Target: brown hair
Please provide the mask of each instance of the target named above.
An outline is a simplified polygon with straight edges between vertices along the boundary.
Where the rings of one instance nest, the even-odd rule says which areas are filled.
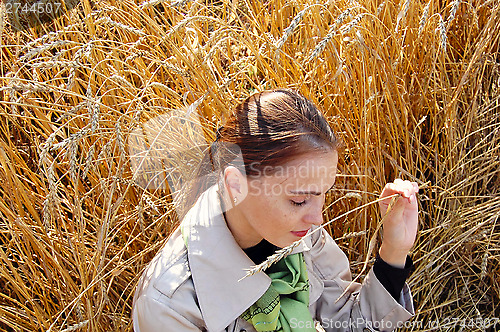
[[[278,89],[260,92],[249,97],[236,107],[224,125],[217,130],[216,140],[209,148],[206,156],[197,169],[195,178],[187,189],[183,204],[185,212],[193,205],[200,194],[218,181],[222,180],[221,174],[227,165],[233,165],[250,177],[263,174],[262,170],[266,168],[266,176],[273,173],[268,170],[283,164],[303,154],[314,152],[327,152],[339,148],[339,142],[321,111],[309,100],[296,91],[288,89]],[[243,162],[237,163],[232,162],[239,155],[243,157]]]

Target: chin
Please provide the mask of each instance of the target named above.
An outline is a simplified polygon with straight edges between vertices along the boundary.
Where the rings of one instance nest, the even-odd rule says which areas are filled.
[[[277,246],[281,248],[284,248],[293,244],[296,241],[291,240],[289,241],[282,241],[278,244],[274,244]]]

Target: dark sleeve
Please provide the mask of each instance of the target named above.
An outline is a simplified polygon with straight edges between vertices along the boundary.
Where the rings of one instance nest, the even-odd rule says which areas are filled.
[[[378,253],[375,262],[373,266],[374,273],[377,278],[380,282],[396,301],[399,301],[400,295],[403,288],[406,280],[410,274],[413,267],[413,262],[410,256],[407,256],[404,268],[398,268],[390,265],[381,259]]]

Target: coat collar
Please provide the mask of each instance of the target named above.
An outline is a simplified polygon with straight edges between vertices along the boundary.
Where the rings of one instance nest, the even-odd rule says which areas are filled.
[[[202,315],[209,331],[221,331],[239,316],[265,293],[272,280],[263,272],[242,279],[248,269],[255,265],[238,245],[227,226],[221,208],[217,185],[214,185],[202,194],[196,203],[188,212],[182,222],[181,227],[188,250],[188,259],[194,285]],[[296,247],[292,253],[296,253],[309,250],[311,246],[311,240],[309,236]]]

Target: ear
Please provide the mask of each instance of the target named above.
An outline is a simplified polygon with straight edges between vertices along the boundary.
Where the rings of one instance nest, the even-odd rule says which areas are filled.
[[[224,171],[224,183],[228,197],[227,197],[233,207],[240,203],[244,200],[248,193],[248,185],[246,177],[234,166],[227,166]]]

